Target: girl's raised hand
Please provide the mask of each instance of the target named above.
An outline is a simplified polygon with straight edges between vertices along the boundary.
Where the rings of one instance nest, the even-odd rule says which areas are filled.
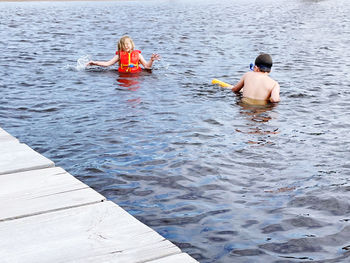
[[[161,58],[160,55],[159,55],[155,53],[153,53],[151,57],[152,62],[153,61],[162,59]]]
[[[89,61],[86,65],[86,66],[90,66],[95,65],[94,61]]]

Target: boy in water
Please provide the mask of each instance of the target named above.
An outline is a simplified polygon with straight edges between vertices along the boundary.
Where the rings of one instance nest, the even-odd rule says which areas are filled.
[[[263,101],[278,102],[280,101],[280,87],[278,83],[270,77],[268,76],[271,70],[272,64],[273,64],[271,56],[268,54],[261,54],[256,58],[254,67],[253,71],[248,72],[244,74],[240,81],[232,88],[232,91],[239,92],[243,87],[243,98],[249,100],[246,102],[250,102],[255,104]]]

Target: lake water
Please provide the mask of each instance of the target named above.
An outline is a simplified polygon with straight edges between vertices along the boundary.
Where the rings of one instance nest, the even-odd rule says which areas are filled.
[[[348,46],[350,35],[350,0],[260,0],[187,1],[183,0],[160,0],[154,1],[76,2],[0,2],[0,126],[132,214],[201,262],[349,262],[350,258],[350,101],[350,50]],[[247,106],[231,91],[210,84],[212,77],[235,84],[260,52],[270,52],[274,61],[272,77],[280,82],[282,101],[277,105]],[[130,35],[147,60],[154,51],[162,55],[162,60],[156,63],[152,72],[144,72],[138,76],[120,76],[114,67],[103,69],[96,67],[85,70],[77,66],[77,60],[88,56],[96,60],[108,60],[113,57],[117,40],[124,34]]]

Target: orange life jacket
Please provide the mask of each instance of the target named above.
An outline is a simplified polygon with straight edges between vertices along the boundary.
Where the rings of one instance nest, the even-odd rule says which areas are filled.
[[[118,70],[119,72],[128,73],[136,73],[141,71],[142,70],[140,66],[139,65],[139,54],[142,52],[138,50],[134,50],[130,53],[124,51],[120,51],[122,52],[117,51],[116,54],[119,55],[119,66]]]

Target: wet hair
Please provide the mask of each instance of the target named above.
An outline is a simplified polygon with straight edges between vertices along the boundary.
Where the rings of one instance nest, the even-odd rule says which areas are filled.
[[[255,61],[255,65],[258,67],[261,72],[270,72],[273,64],[272,59],[270,55],[265,53],[262,53],[257,57]]]
[[[118,45],[117,45],[119,53],[120,51],[124,51],[125,49],[125,44],[126,40],[129,40],[130,41],[132,46],[132,50],[134,50],[135,46],[133,41],[129,36],[125,35],[126,36],[121,37],[119,41],[118,40]]]

